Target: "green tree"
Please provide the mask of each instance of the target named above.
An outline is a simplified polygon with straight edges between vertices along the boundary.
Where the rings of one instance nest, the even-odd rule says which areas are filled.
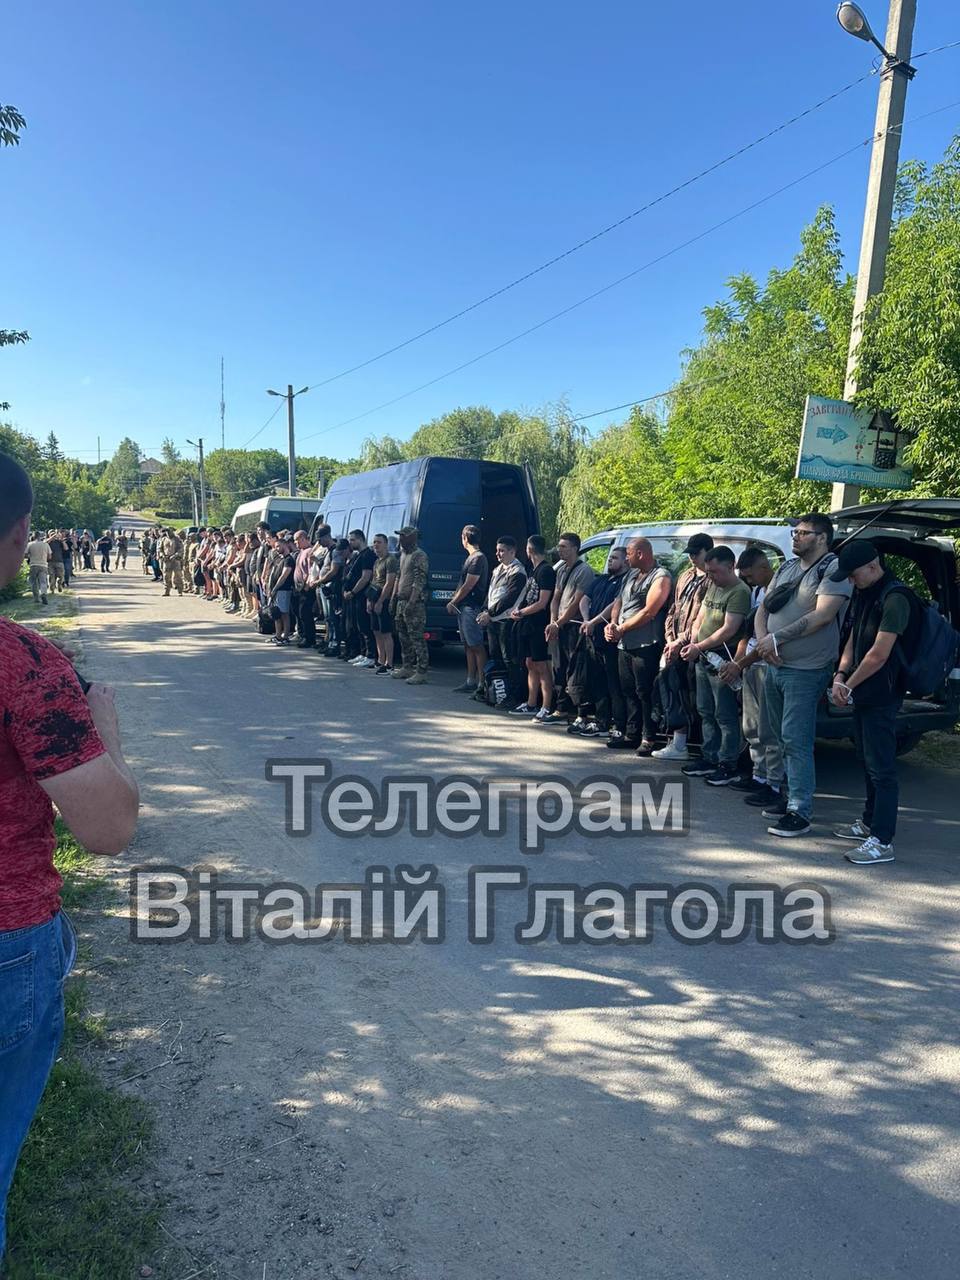
[[[141,451],[139,445],[130,438],[124,438],[121,442],[107,466],[103,478],[106,490],[116,502],[124,502],[133,491],[139,489],[140,475]]]
[[[0,105],[0,145],[9,146],[19,145],[21,132],[26,128],[26,121],[18,109],[10,105]]]
[[[44,458],[49,462],[56,463],[64,461],[64,455],[60,447],[58,439],[52,430],[48,436],[42,450]]]
[[[172,466],[180,461],[181,456],[174,443],[170,437],[165,437],[162,443],[161,450],[161,460],[167,466]]]
[[[857,402],[867,407],[895,410],[900,425],[914,434],[909,456],[915,468],[914,494],[930,496],[960,492],[960,135],[948,147],[944,160],[929,171],[917,162],[903,166],[898,189],[897,218],[891,237],[885,288],[869,312],[859,353],[861,391]],[[866,495],[877,499],[890,493]]]

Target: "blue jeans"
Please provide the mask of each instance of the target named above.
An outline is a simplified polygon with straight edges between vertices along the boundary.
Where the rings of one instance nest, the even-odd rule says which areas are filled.
[[[702,756],[704,761],[713,765],[736,765],[740,752],[741,740],[740,717],[736,693],[719,680],[707,663],[701,661],[696,664],[696,705],[702,724]]]
[[[855,742],[858,756],[863,763],[866,787],[866,800],[862,820],[879,842],[886,845],[891,844],[895,835],[898,810],[898,777],[896,761],[896,728],[897,716],[902,704],[900,700],[885,706],[858,708],[854,699],[853,720]]]
[[[835,663],[819,669],[807,670],[770,665],[764,691],[770,723],[781,745],[788,794],[787,809],[810,820],[816,783],[814,756],[817,706],[831,679]]]
[[[46,923],[22,929],[0,932],[0,1260],[4,1252],[6,1236],[6,1203],[19,1153],[42,1095],[60,1043],[64,1025],[63,983],[76,958],[76,935],[65,913],[61,912]]]

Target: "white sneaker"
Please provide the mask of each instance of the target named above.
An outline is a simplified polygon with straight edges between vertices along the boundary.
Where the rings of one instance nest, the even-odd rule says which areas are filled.
[[[688,761],[692,758],[689,752],[686,748],[678,748],[672,741],[666,746],[652,752],[652,758],[671,761]]]
[[[363,664],[364,660],[363,655],[358,655],[353,659],[348,661],[348,665],[355,666],[359,666]]]
[[[856,865],[870,865],[894,861],[893,846],[881,844],[872,834],[860,845],[855,849],[844,855],[847,860]]]
[[[376,662],[368,657],[363,657],[356,665],[365,669],[371,668],[377,665]]]
[[[866,841],[871,835],[870,829],[859,819],[849,825],[836,828],[833,834],[837,838],[860,842]]]

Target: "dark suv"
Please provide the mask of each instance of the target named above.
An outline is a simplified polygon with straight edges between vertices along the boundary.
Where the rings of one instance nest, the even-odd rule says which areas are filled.
[[[960,590],[954,536],[960,532],[960,499],[922,499],[918,498],[849,507],[831,514],[836,527],[836,543],[852,536],[866,538],[879,549],[888,568],[925,600],[933,602],[956,629],[960,630]],[[906,698],[898,722],[898,752],[910,751],[929,729],[950,730],[960,719],[960,678],[947,679],[944,688],[929,698]],[[818,712],[817,736],[828,738],[852,738],[852,711],[848,708],[838,709],[824,699]]]

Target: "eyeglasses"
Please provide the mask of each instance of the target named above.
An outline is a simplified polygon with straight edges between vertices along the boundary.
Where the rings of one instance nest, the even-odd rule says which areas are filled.
[[[802,530],[794,529],[791,535],[794,538],[816,536],[816,532],[811,530]]]

